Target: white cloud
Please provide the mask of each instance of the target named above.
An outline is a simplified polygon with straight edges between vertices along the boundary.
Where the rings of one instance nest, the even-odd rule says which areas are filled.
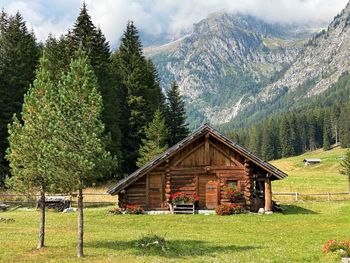
[[[128,20],[134,20],[139,29],[148,33],[158,33],[165,32],[176,33],[191,28],[192,24],[204,18],[212,12],[225,10],[231,12],[240,12],[254,15],[271,22],[305,23],[318,21],[329,22],[346,4],[348,0],[233,0],[117,0],[86,0],[93,22],[101,28],[112,45],[118,42]],[[59,0],[55,1],[43,0],[0,0],[0,7],[12,14],[19,10],[25,19],[34,30],[38,39],[45,40],[49,32],[57,35],[65,33],[73,24],[83,0]]]

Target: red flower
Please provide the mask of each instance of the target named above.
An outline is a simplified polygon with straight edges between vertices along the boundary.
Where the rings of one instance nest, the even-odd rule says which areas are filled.
[[[241,197],[241,193],[237,190],[235,188],[229,187],[230,188],[226,188],[223,194],[223,195],[225,199],[229,199],[232,203],[233,202],[239,198]]]
[[[181,192],[177,192],[171,195],[170,194],[170,199],[169,201],[174,204],[178,203],[189,204],[194,203],[198,201],[199,201],[199,197],[194,192],[191,194],[189,194]]]
[[[215,209],[217,215],[227,215],[238,214],[242,212],[242,207],[240,205],[234,204],[223,204],[219,206]]]

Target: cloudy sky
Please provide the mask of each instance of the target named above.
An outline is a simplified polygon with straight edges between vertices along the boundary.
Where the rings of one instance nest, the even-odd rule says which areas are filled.
[[[138,28],[147,33],[171,33],[176,34],[182,31],[187,31],[196,22],[204,18],[210,13],[225,10],[231,12],[238,12],[251,14],[272,22],[304,23],[315,22],[330,22],[334,16],[344,8],[348,0],[85,0],[94,23],[100,27],[112,45],[118,42],[128,20],[134,20]],[[31,28],[33,28],[39,40],[45,40],[50,32],[57,36],[66,32],[73,24],[82,4],[82,0],[0,0],[0,8],[4,8],[6,12],[14,14],[18,9]]]

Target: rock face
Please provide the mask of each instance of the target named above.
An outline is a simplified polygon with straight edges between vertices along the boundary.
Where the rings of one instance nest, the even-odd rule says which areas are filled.
[[[279,71],[288,68],[301,51],[311,33],[308,29],[295,26],[284,26],[276,24],[269,24],[251,16],[222,13],[216,13],[194,25],[192,33],[176,41],[161,46],[146,48],[145,52],[154,62],[160,75],[163,86],[167,88],[173,77],[178,82],[181,92],[185,96],[189,120],[192,126],[197,126],[202,123],[208,121],[213,124],[225,123],[232,120],[246,107],[253,104],[255,98],[258,94],[262,98],[264,93],[263,89]]]
[[[350,68],[350,2],[346,7],[333,21],[329,26],[328,29],[323,31],[318,34],[307,44],[302,52],[291,66],[279,80],[263,89],[259,95],[259,99],[263,101],[269,101],[279,94],[281,90],[286,90],[290,93],[299,91],[299,95],[296,99],[303,97],[310,97],[323,92],[336,82],[340,76]]]

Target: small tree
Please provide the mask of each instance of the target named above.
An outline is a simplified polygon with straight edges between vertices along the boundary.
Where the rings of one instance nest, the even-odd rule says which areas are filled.
[[[78,191],[78,240],[77,253],[78,257],[83,257],[83,236],[84,232],[83,227],[83,188],[88,184],[94,181],[100,176],[112,168],[112,159],[110,154],[107,150],[103,139],[104,130],[104,126],[101,120],[102,104],[102,99],[99,92],[96,78],[87,56],[80,46],[77,55],[77,59],[71,61],[69,72],[63,76],[60,82],[58,92],[59,105],[57,109],[58,113],[55,121],[56,125],[55,134],[55,153],[58,157],[56,160],[56,165],[59,169],[62,191]]]
[[[167,106],[166,123],[169,129],[169,135],[168,142],[170,146],[175,144],[187,136],[189,132],[186,122],[186,114],[184,102],[177,85],[175,81],[172,82],[171,87],[167,93]]]
[[[346,154],[344,158],[340,163],[342,168],[341,167],[340,173],[346,176],[348,176],[349,196],[350,194],[350,150],[347,150]]]
[[[139,151],[140,156],[137,161],[137,166],[140,167],[151,160],[164,151],[169,147],[166,143],[168,132],[164,119],[161,114],[160,110],[157,110],[155,113],[152,121],[145,130],[146,135],[146,139],[142,139],[142,145]]]
[[[52,159],[50,147],[50,142],[52,139],[52,134],[51,130],[54,111],[54,97],[55,91],[49,71],[47,69],[47,60],[44,54],[40,61],[40,65],[36,73],[36,79],[25,96],[20,121],[15,114],[13,118],[13,123],[9,125],[9,146],[6,157],[10,164],[12,176],[7,182],[16,191],[28,193],[29,192],[35,193],[40,192],[41,210],[40,234],[38,248],[44,247],[45,224],[45,193],[50,191],[55,173],[55,168],[50,161]]]

